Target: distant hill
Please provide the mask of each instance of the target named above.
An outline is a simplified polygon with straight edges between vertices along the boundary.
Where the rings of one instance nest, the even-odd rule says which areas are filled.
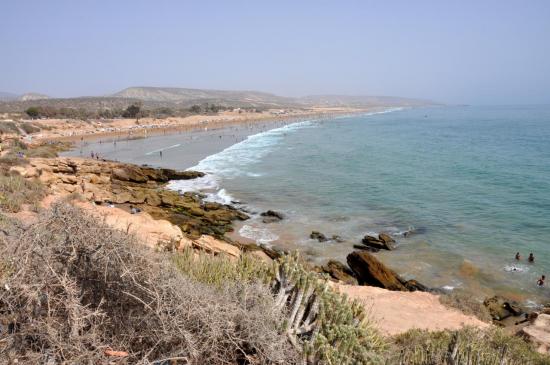
[[[27,93],[23,95],[22,94],[19,98],[18,96],[18,100],[23,101],[29,101],[38,100],[49,99],[50,97],[46,95],[37,93]]]
[[[297,104],[295,100],[291,98],[278,96],[273,94],[255,91],[236,91],[195,89],[181,88],[145,87],[130,87],[112,95],[114,97],[128,98],[165,103],[170,102],[181,105],[186,105],[201,104],[206,102],[231,106],[268,107],[275,107],[288,106]]]
[[[123,109],[134,103],[140,103],[144,108],[149,109],[165,107],[175,109],[186,109],[193,105],[206,103],[234,107],[259,108],[307,108],[315,106],[332,107],[346,106],[357,107],[386,106],[411,106],[434,105],[435,103],[423,100],[398,97],[380,96],[321,95],[315,95],[296,98],[280,96],[274,94],[256,91],[205,90],[199,89],[152,87],[130,87],[112,95],[104,96],[90,96],[71,98],[50,98],[46,95],[31,93],[20,96],[9,93],[0,93],[0,112],[21,112],[32,106],[83,109],[90,111],[96,111],[104,109]]]

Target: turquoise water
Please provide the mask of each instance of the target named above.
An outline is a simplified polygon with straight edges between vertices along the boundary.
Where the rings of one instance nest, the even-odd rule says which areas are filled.
[[[256,135],[200,162],[196,168],[209,172],[209,187],[217,186],[216,199],[239,200],[253,214],[268,209],[280,210],[288,217],[283,222],[266,225],[256,216],[239,228],[241,235],[260,242],[297,249],[313,259],[321,261],[329,257],[344,258],[367,232],[388,231],[397,238],[399,245],[397,251],[379,254],[381,258],[406,277],[413,277],[433,287],[463,287],[489,293],[496,291],[522,300],[535,299],[538,303],[549,296],[550,289],[535,287],[537,276],[550,274],[550,106],[518,107],[449,107],[401,110],[381,114],[347,117],[330,120],[302,122]],[[318,243],[307,238],[312,230],[343,236],[346,242]],[[523,260],[517,265],[513,259],[517,250],[526,258],[530,251],[535,254],[536,262],[531,266]],[[411,228],[415,233],[405,238],[402,233]],[[174,187],[186,189],[190,187],[176,183]],[[518,271],[510,270],[514,264]]]

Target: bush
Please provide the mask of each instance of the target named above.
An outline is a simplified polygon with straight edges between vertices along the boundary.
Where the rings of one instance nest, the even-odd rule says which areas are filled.
[[[20,211],[23,204],[33,204],[35,208],[45,195],[45,188],[39,180],[35,179],[26,179],[18,174],[2,174],[0,177],[0,209],[10,212],[16,212]]]
[[[430,364],[472,364],[495,365],[505,364],[510,365],[541,365],[550,363],[550,358],[539,354],[528,344],[520,338],[507,335],[500,329],[496,328],[485,330],[470,328],[465,328],[458,331],[446,331],[430,332],[423,330],[411,330],[404,334],[395,337],[394,342],[388,357],[388,363],[393,364],[425,365]]]
[[[222,286],[232,282],[249,282],[256,278],[265,283],[270,283],[272,293],[275,297],[275,305],[287,315],[282,325],[288,338],[301,353],[305,364],[368,364],[382,361],[382,355],[386,348],[386,342],[367,318],[365,311],[362,305],[334,292],[320,276],[304,268],[297,256],[284,256],[270,266],[249,257],[244,256],[237,260],[232,260],[224,256],[213,256],[202,254],[196,256],[192,250],[187,250],[174,258],[177,267],[188,275],[202,282],[217,286]]]
[[[298,354],[280,334],[279,327],[281,313],[274,309],[273,300],[265,286],[258,283],[228,283],[222,288],[212,288],[178,272],[165,255],[152,253],[123,232],[115,231],[97,222],[77,209],[67,205],[58,205],[40,217],[39,222],[21,234],[8,236],[0,246],[0,257],[11,266],[0,282],[0,323],[6,323],[7,333],[3,333],[0,345],[0,357],[11,364],[17,359],[20,364],[54,363],[63,364],[219,364],[298,364]],[[109,349],[128,352],[122,360],[106,356]]]
[[[20,128],[28,134],[36,133],[40,131],[41,129],[35,125],[30,123],[21,123],[20,126]]]
[[[133,105],[128,106],[126,110],[124,112],[122,116],[125,118],[136,118],[140,112],[140,106],[138,105],[133,104]]]
[[[38,118],[40,115],[40,111],[38,107],[29,107],[25,112],[27,115],[33,119]]]
[[[21,134],[21,133],[16,124],[12,122],[0,122],[0,134],[17,134],[17,135]]]

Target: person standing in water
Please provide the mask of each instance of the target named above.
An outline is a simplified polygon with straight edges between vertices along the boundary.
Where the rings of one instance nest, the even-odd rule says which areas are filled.
[[[162,160],[163,155],[162,151],[159,151],[160,157]]]
[[[528,262],[530,263],[534,263],[535,259],[533,253],[530,253],[528,258]]]
[[[518,251],[515,256],[515,259],[518,261],[522,260],[521,259],[520,253]]]
[[[544,286],[545,276],[546,275],[542,275],[541,278],[540,277],[537,281],[537,286],[541,287]]]

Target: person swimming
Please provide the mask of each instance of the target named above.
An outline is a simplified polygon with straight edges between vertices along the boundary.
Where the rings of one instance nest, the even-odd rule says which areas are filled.
[[[541,287],[544,286],[545,276],[546,275],[542,275],[541,278],[540,277],[537,281],[537,286]]]
[[[521,260],[521,257],[519,252],[517,252],[515,256],[515,258],[517,261]]]
[[[528,262],[530,263],[534,263],[535,259],[533,253],[530,253],[528,258]]]

